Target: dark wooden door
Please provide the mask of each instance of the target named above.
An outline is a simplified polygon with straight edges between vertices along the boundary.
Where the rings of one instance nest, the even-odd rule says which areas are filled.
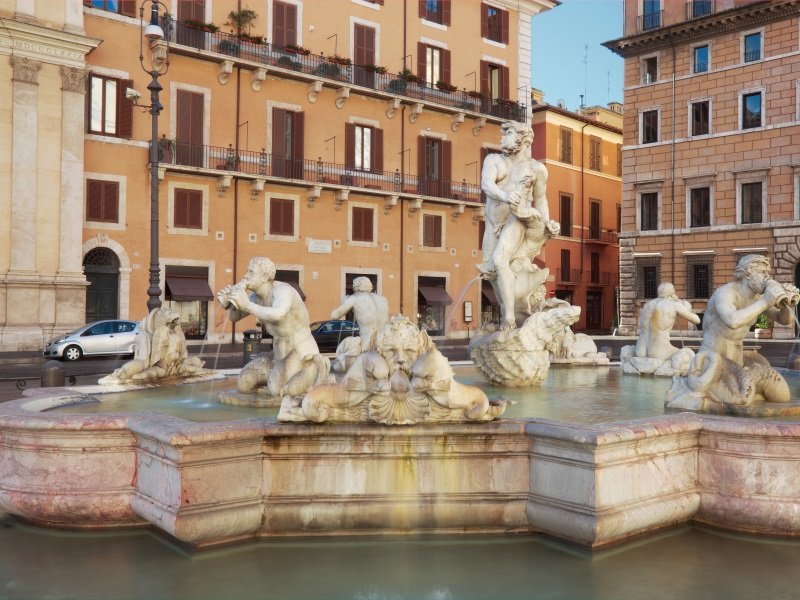
[[[86,322],[118,318],[119,272],[119,261],[114,252],[106,248],[96,248],[88,253],[84,260],[84,271],[89,284],[86,293]]]
[[[596,291],[587,291],[586,314],[586,326],[587,330],[598,330],[603,328],[602,319],[603,311],[602,292]]]

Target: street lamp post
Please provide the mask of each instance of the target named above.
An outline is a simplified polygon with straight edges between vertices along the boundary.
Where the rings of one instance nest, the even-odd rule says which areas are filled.
[[[149,287],[147,291],[148,298],[147,303],[148,312],[161,307],[160,267],[159,256],[159,188],[158,165],[159,161],[158,148],[158,118],[163,107],[159,100],[159,94],[163,89],[158,80],[159,76],[165,74],[169,65],[168,54],[164,65],[159,64],[152,56],[148,67],[145,61],[143,47],[145,38],[150,42],[159,41],[165,38],[164,32],[159,23],[159,7],[164,6],[166,13],[166,8],[160,0],[145,0],[140,7],[140,19],[143,26],[143,17],[146,5],[149,1],[151,8],[151,18],[140,39],[140,53],[139,58],[142,69],[152,78],[147,88],[150,92],[150,105],[141,107],[151,114],[151,131],[149,165],[150,171],[150,208],[151,212],[150,245]],[[164,70],[159,70],[161,66],[165,66]]]

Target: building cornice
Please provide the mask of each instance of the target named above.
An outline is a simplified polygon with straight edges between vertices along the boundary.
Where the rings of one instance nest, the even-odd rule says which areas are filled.
[[[100,44],[102,39],[92,38],[79,34],[56,30],[17,20],[5,20],[0,31],[0,55],[12,55],[18,58],[24,58],[45,63],[77,68],[85,68],[85,56]]]
[[[800,15],[800,0],[762,0],[764,1],[719,12],[703,17],[689,20],[603,43],[603,45],[615,53],[626,58],[665,48],[686,44],[729,32],[755,28],[768,23]]]
[[[527,15],[534,15],[556,7],[561,4],[561,0],[494,0],[493,3],[509,11],[516,12]]]
[[[577,113],[548,104],[538,104],[532,106],[531,112],[534,114],[542,112],[551,112],[585,124],[595,126],[601,129],[611,132],[615,134],[622,135],[622,129],[602,122],[587,118]]]

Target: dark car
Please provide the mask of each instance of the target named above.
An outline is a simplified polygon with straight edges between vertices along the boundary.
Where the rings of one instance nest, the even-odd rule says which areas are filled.
[[[334,352],[341,341],[348,337],[359,335],[359,326],[351,321],[343,320],[316,321],[310,325],[312,335],[316,341],[321,352]]]

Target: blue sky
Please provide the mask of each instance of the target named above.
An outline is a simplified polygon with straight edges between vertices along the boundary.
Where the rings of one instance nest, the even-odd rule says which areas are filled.
[[[534,17],[532,22],[533,30],[532,86],[545,92],[545,102],[556,104],[559,99],[563,99],[568,109],[576,109],[580,104],[580,94],[586,93],[585,105],[605,105],[610,101],[622,101],[623,71],[623,60],[600,44],[605,41],[621,37],[623,25],[623,0],[562,0],[562,5]]]

